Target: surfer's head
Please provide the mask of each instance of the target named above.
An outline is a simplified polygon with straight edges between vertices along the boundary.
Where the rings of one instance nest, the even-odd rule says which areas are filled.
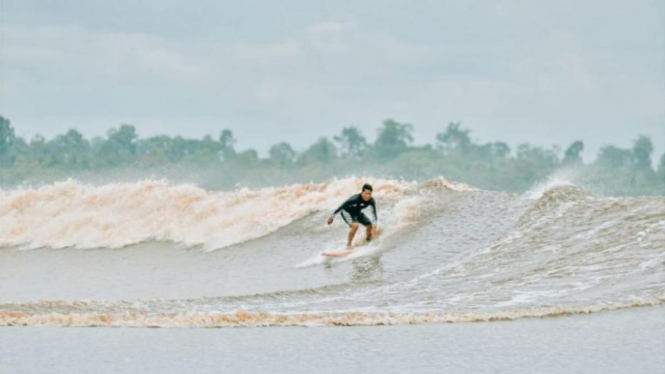
[[[364,184],[362,188],[361,196],[364,201],[369,201],[371,198],[373,190],[372,186],[369,184]]]

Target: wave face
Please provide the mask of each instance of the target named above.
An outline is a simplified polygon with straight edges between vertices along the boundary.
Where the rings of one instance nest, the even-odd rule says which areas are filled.
[[[76,274],[58,283],[65,288],[47,291],[61,298],[38,302],[46,297],[0,303],[0,325],[219,327],[224,326],[322,325],[369,325],[506,320],[593,312],[665,303],[665,197],[603,198],[570,184],[555,185],[520,196],[505,193],[477,190],[442,178],[422,183],[393,180],[348,178],[327,183],[227,192],[206,191],[192,185],[170,185],[160,180],[92,187],[71,181],[35,189],[1,191],[0,210],[0,245],[6,267],[15,266],[16,279],[27,272],[38,278],[51,270],[40,263],[60,261],[77,264],[68,271]],[[381,236],[346,259],[325,259],[318,254],[321,250],[338,248],[345,242],[346,230],[339,222],[329,228],[323,223],[328,214],[366,181],[373,183],[381,221]],[[13,294],[29,294],[17,279],[14,283],[11,273],[5,286]]]

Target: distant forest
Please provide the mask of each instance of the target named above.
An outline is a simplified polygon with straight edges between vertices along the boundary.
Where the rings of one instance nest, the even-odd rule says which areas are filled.
[[[524,143],[513,149],[505,142],[475,143],[470,136],[471,131],[458,123],[449,123],[428,145],[413,145],[413,125],[388,119],[379,126],[377,139],[371,144],[356,126],[348,126],[333,138],[323,137],[300,153],[287,142],[276,143],[270,149],[267,158],[261,158],[254,149],[236,150],[236,138],[231,130],[224,129],[216,136],[206,136],[202,139],[187,139],[180,136],[157,136],[141,139],[133,125],[124,125],[109,130],[105,137],[86,138],[74,128],[50,140],[38,135],[28,141],[17,136],[9,120],[0,116],[0,184],[5,188],[29,184],[48,183],[69,178],[99,182],[157,178],[198,183],[204,187],[226,189],[242,186],[255,187],[292,183],[317,182],[356,175],[424,180],[440,176],[452,181],[461,182],[483,189],[522,192],[552,176],[559,175],[602,195],[665,195],[665,154],[656,157],[651,139],[647,136],[635,135],[632,148],[625,149],[610,145],[603,146],[591,163],[584,163],[580,156],[585,147],[583,141],[576,141],[564,148],[556,146],[545,148]]]

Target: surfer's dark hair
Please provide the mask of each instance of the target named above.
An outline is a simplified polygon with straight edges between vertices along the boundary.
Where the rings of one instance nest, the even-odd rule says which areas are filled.
[[[364,184],[362,188],[362,191],[368,190],[372,192],[373,192],[373,189],[371,185],[369,184]]]

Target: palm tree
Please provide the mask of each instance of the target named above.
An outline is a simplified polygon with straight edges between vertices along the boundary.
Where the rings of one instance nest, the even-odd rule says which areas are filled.
[[[409,145],[413,142],[413,135],[412,137],[413,127],[411,124],[402,124],[390,119],[383,122],[383,127],[379,129],[378,137],[374,144],[373,152],[379,160],[386,161],[393,159],[408,149]]]
[[[358,158],[362,157],[368,146],[365,138],[355,126],[344,127],[340,136],[335,136],[334,139],[338,144],[340,149],[344,150],[343,157]]]
[[[437,146],[441,151],[447,154],[454,153],[465,154],[468,150],[471,144],[470,135],[470,130],[460,130],[461,123],[457,122],[458,123],[449,123],[446,132],[437,134],[436,136]]]
[[[296,153],[289,144],[285,142],[281,142],[272,146],[269,151],[270,160],[279,165],[284,166],[289,165],[293,163],[296,156]]]
[[[13,129],[10,124],[10,121],[0,115],[0,167],[6,167],[12,165],[14,162],[14,157],[12,154],[12,147],[16,141],[16,137]]]
[[[237,141],[234,137],[232,131],[228,129],[224,129],[220,135],[221,153],[223,159],[228,160],[232,159],[236,154],[234,146]]]
[[[634,142],[633,151],[637,168],[642,169],[646,169],[651,168],[652,163],[651,156],[653,152],[653,146],[650,138],[644,135],[640,135]]]
[[[562,164],[577,164],[581,163],[581,158],[580,154],[584,149],[584,143],[581,141],[576,141],[570,145],[565,152],[564,158]]]

